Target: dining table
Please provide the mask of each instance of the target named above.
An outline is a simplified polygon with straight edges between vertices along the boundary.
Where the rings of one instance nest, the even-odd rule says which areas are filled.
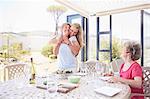
[[[78,85],[78,87],[66,93],[58,92],[54,95],[56,96],[52,98],[45,96],[48,94],[46,89],[37,87],[37,84],[29,84],[29,82],[27,78],[21,78],[5,81],[7,82],[1,82],[0,85],[0,99],[126,99],[130,98],[131,92],[130,86],[125,84],[119,83],[110,83],[106,81],[108,77],[104,77],[99,75],[87,75],[89,74],[82,75],[78,73],[74,73],[69,75],[77,75],[81,77],[80,81],[75,85]],[[58,80],[61,82],[70,83],[67,78],[69,77],[65,77]],[[41,79],[41,81],[47,77],[40,77],[39,75],[38,79]],[[59,77],[61,77],[60,75]],[[115,92],[116,91],[118,92]],[[116,93],[113,93],[114,92]]]

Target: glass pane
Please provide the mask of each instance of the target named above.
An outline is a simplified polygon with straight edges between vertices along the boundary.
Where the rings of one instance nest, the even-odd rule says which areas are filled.
[[[150,15],[146,14],[144,14],[144,66],[150,66],[150,43],[149,45],[150,39],[150,27],[149,29],[150,25]]]
[[[79,23],[81,26],[81,18],[76,18],[78,19],[72,19],[71,23]]]
[[[99,24],[100,28],[99,26],[100,30],[101,31],[109,31],[110,29],[109,25],[110,27],[110,17],[108,16],[103,16],[101,17],[100,18],[100,26]]]
[[[100,41],[99,40],[100,45],[98,46],[100,46],[100,50],[109,50],[110,48],[110,35],[109,34],[105,34],[103,35],[99,35]]]
[[[133,11],[135,12],[131,12],[116,14],[114,14],[112,18],[112,32],[113,38],[118,38],[122,41],[127,40],[133,40],[141,42],[140,41],[140,11]]]
[[[122,49],[122,44],[120,39],[118,38],[113,38],[112,41],[112,60],[114,60],[120,58]]]
[[[103,62],[107,62],[107,64],[110,60],[110,53],[108,52],[100,52],[99,55],[99,60]]]

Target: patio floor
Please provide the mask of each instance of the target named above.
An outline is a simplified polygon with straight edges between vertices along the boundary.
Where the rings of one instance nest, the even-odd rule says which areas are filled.
[[[50,62],[50,61],[47,57],[43,56],[40,52],[32,52],[31,58],[32,56],[34,60],[33,60],[35,64],[36,71],[37,75],[45,75],[45,69],[48,69],[48,72],[53,72],[57,70],[56,61],[52,62]]]

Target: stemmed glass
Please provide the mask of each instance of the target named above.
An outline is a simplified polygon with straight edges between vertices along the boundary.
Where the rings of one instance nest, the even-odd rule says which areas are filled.
[[[24,73],[23,77],[24,79],[24,83],[27,84],[29,83],[30,75],[30,67],[27,65],[25,65],[24,68]]]
[[[48,74],[47,77],[47,97],[52,97],[52,98],[57,94],[58,86],[58,80],[56,75],[54,74]]]
[[[103,70],[102,71],[102,67],[100,63],[98,62],[97,62],[95,67],[96,71],[97,74],[100,75],[101,75]]]
[[[14,77],[15,81],[14,84],[15,82],[16,88],[23,88],[24,86],[24,80],[25,82],[23,74],[19,73],[15,73]]]
[[[80,66],[80,73],[87,73],[87,69],[85,64],[83,63],[85,62],[81,62],[79,66]]]

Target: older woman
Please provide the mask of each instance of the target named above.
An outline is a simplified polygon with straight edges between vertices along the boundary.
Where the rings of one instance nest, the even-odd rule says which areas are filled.
[[[124,62],[121,67],[120,72],[120,77],[115,77],[115,76],[108,80],[110,82],[119,82],[124,83],[129,85],[131,89],[131,93],[143,93],[142,82],[143,75],[142,74],[142,69],[140,65],[136,62],[141,56],[141,49],[140,44],[134,41],[127,41],[129,42],[125,42],[123,46],[122,55],[122,59],[123,57]],[[144,97],[140,96],[135,96],[131,97],[131,99],[144,99]]]
[[[80,50],[83,45],[81,44],[83,44],[82,41],[82,29],[80,25],[81,24],[74,23],[74,25],[73,23],[69,29],[69,39],[70,42],[63,42],[63,37],[59,38],[58,43],[57,42],[56,46],[54,50],[55,55],[56,53],[58,60],[57,58],[58,65],[57,63],[59,70],[61,70],[62,71],[68,69],[66,70],[72,71],[76,71],[77,61],[76,57],[78,54]],[[62,26],[62,31],[68,31],[68,30],[65,30],[69,28],[63,28]]]

